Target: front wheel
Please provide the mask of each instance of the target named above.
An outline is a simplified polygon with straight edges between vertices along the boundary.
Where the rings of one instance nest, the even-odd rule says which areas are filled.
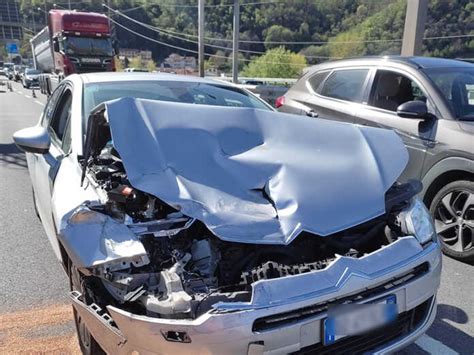
[[[459,180],[448,184],[441,189],[435,196],[430,206],[430,211],[434,219],[436,230],[440,240],[443,253],[458,260],[466,262],[474,262],[474,181]]]
[[[105,353],[89,331],[86,325],[83,320],[73,306],[73,312],[76,328],[79,345],[83,355],[105,355]],[[85,298],[85,291],[83,285],[83,277],[74,265],[70,261],[69,270],[70,288],[73,292],[73,290],[80,292]]]

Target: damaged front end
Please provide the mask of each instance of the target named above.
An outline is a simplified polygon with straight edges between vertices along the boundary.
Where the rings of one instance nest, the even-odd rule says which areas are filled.
[[[434,231],[425,228],[426,239],[416,241],[412,214],[414,197],[422,188],[418,182],[399,184],[393,182],[406,164],[406,157],[387,168],[383,167],[377,152],[370,152],[378,176],[368,178],[374,182],[372,194],[366,186],[359,186],[367,196],[365,203],[372,201],[372,206],[360,205],[357,199],[348,197],[344,203],[336,196],[330,201],[325,193],[317,194],[301,185],[301,181],[291,182],[287,169],[301,169],[277,155],[272,163],[265,163],[255,151],[266,145],[265,150],[272,149],[271,142],[264,136],[254,136],[255,144],[233,142],[233,148],[213,146],[213,139],[202,138],[203,127],[209,127],[209,123],[189,128],[201,139],[194,143],[209,146],[223,157],[213,159],[215,164],[229,173],[251,174],[253,168],[260,181],[245,192],[236,191],[248,180],[245,176],[223,187],[219,185],[225,174],[209,176],[209,184],[203,185],[200,177],[179,165],[180,153],[170,157],[169,148],[149,150],[150,145],[138,142],[124,146],[122,135],[149,137],[145,132],[133,131],[132,125],[123,122],[140,116],[145,121],[154,121],[150,114],[152,108],[164,115],[170,104],[132,100],[140,115],[130,111],[130,101],[121,100],[97,108],[90,117],[83,166],[83,187],[96,190],[97,201],[86,201],[66,217],[60,235],[61,242],[81,278],[80,289],[72,293],[74,305],[95,335],[107,328],[113,335],[114,348],[125,342],[119,319],[126,314],[160,321],[197,323],[211,314],[223,314],[281,306],[316,298],[308,292],[308,285],[295,288],[295,283],[285,285],[284,280],[295,282],[300,275],[319,275],[327,269],[337,270],[337,261],[343,263],[358,259],[367,268],[382,250],[388,256],[388,246],[400,251],[403,245],[412,247],[406,254],[412,257],[434,238]],[[191,343],[190,331],[177,331],[162,327],[161,333],[166,342]],[[152,129],[149,123],[142,126],[161,145],[159,130],[172,131],[165,120],[156,119],[160,124]],[[323,173],[307,184],[322,184],[323,191],[330,183]],[[191,143],[175,142],[174,149],[187,155]],[[363,155],[367,155],[366,149],[376,144],[374,137],[354,132],[372,143],[361,149]],[[327,216],[328,222],[320,219],[339,203],[340,216]],[[220,128],[211,124],[206,134],[220,138]],[[356,210],[357,219],[340,223],[340,218]],[[318,228],[313,228],[310,211],[305,210],[305,205],[312,205]],[[147,159],[147,155],[160,155],[162,166]],[[282,186],[302,199],[291,199]],[[277,292],[274,288],[281,281],[281,287],[294,288]],[[246,136],[253,135],[249,126],[242,128]],[[261,131],[265,131],[265,116],[259,123]],[[381,207],[376,190],[383,190]],[[166,187],[166,179],[175,181],[173,185]],[[210,165],[199,168],[216,172]],[[98,340],[104,347],[110,340]],[[230,215],[228,223],[223,223],[225,215]],[[316,147],[310,150],[316,154],[321,150]],[[252,151],[247,161],[243,154]],[[353,171],[355,177],[363,175],[358,171]],[[121,109],[126,111],[124,115],[117,114]],[[310,163],[301,163],[311,170]]]

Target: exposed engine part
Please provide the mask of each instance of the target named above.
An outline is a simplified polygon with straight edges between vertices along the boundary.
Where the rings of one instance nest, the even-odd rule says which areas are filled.
[[[170,206],[157,198],[134,188],[130,185],[122,163],[109,138],[103,138],[105,146],[87,161],[87,177],[102,193],[103,201],[87,206],[94,213],[106,215],[133,234],[146,252],[147,263],[124,262],[116,263],[111,261],[106,267],[94,269],[87,283],[90,287],[90,294],[105,292],[107,297],[89,297],[102,306],[111,299],[125,309],[130,309],[136,313],[168,318],[192,318],[210,310],[216,302],[249,301],[252,285],[256,281],[295,275],[324,269],[339,255],[358,258],[393,242],[403,234],[396,217],[397,213],[416,192],[417,187],[409,184],[395,186],[387,192],[388,205],[386,214],[333,235],[321,237],[304,231],[288,245],[259,245],[224,241],[214,236],[204,224],[180,213],[179,206]]]

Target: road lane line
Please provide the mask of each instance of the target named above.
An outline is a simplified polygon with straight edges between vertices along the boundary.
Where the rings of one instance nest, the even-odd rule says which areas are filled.
[[[460,354],[441,342],[425,334],[415,341],[415,344],[430,354],[456,355]]]
[[[19,94],[23,94],[23,92],[22,91],[18,91]]]
[[[37,100],[34,101],[34,102],[42,106],[43,106],[45,105],[41,102]]]
[[[25,94],[25,96],[26,98],[31,99],[32,97],[28,95]]]

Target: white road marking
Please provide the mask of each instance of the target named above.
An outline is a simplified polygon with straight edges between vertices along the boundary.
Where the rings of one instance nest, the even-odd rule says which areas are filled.
[[[31,99],[32,97],[28,95],[25,94],[25,96],[26,98]]]
[[[34,101],[34,102],[42,106],[43,106],[45,105],[41,102],[37,100]]]
[[[22,91],[18,91],[19,94],[23,94],[23,92]]]
[[[459,353],[455,351],[441,342],[425,334],[418,339],[415,343],[417,345],[421,348],[426,351],[430,354],[455,355],[459,355]]]

